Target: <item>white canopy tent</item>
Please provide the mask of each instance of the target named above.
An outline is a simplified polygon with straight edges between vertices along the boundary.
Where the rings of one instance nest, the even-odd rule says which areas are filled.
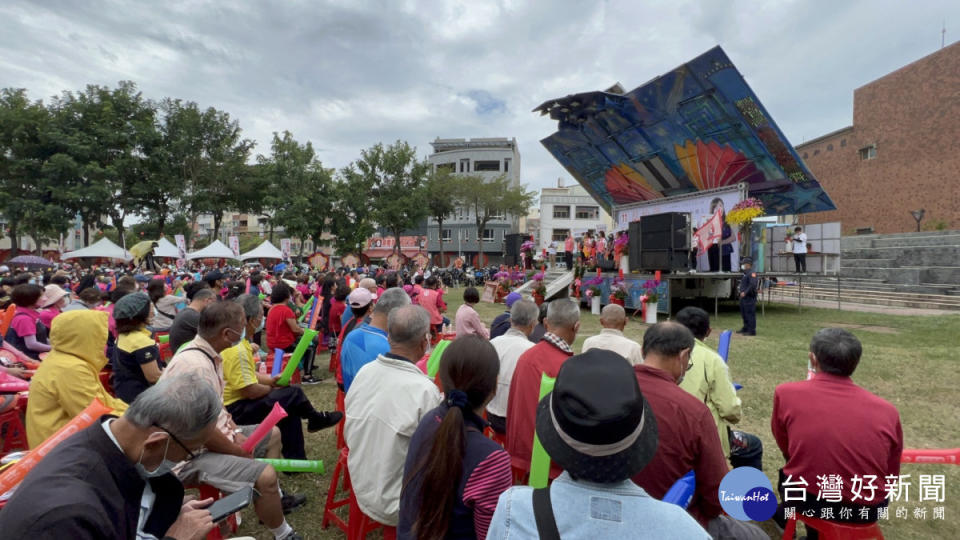
[[[155,247],[153,253],[154,257],[179,259],[179,251],[175,244],[172,243],[164,237],[161,237],[157,242],[157,247]]]
[[[202,259],[236,259],[236,257],[231,249],[220,241],[216,240],[206,247],[197,251],[187,254],[187,260]]]
[[[262,244],[250,251],[241,255],[239,260],[260,259],[283,259],[283,255],[280,249],[271,244],[269,240],[265,240]]]
[[[132,255],[119,246],[118,246],[105,237],[89,246],[70,252],[65,253],[59,257],[63,260],[78,258],[107,258],[128,261],[132,259]]]

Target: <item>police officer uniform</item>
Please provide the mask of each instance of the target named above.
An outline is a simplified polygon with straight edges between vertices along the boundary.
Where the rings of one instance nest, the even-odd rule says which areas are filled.
[[[756,335],[756,309],[759,280],[757,273],[751,269],[745,270],[740,283],[739,290],[741,294],[740,301],[740,309],[743,322],[743,328],[737,332],[739,334],[752,336]],[[752,264],[752,258],[748,257],[744,257],[741,261],[742,264]]]

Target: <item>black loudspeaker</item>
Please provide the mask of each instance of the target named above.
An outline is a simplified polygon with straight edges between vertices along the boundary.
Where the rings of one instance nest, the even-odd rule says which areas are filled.
[[[504,258],[504,264],[511,267],[519,264],[519,262],[518,258],[517,258],[512,255],[506,255]]]
[[[630,229],[631,253],[639,253],[639,264],[638,268],[642,271],[680,271],[689,269],[689,251],[691,239],[691,234],[689,214],[676,212],[646,216],[642,216],[636,224],[639,235],[639,245],[637,251],[633,252],[634,226],[633,222]]]
[[[504,248],[506,260],[512,257],[514,261],[520,261],[520,248],[522,244],[527,237],[527,235],[519,233],[505,234]],[[506,263],[509,267],[517,263],[517,262],[512,263]]]
[[[628,249],[630,254],[638,257],[641,252],[641,230],[639,221],[634,221],[629,223],[628,228]]]

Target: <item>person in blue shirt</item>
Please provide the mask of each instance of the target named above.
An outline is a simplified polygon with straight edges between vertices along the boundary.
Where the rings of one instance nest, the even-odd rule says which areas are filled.
[[[371,278],[364,278],[358,282],[357,288],[364,288],[368,290],[372,293],[374,299],[376,299],[377,293],[377,285],[375,280]],[[344,312],[341,317],[341,326],[344,326],[350,319],[353,315],[352,309],[349,303],[348,303]]]
[[[370,322],[362,325],[353,330],[345,339],[341,347],[341,363],[344,391],[348,392],[353,379],[362,367],[376,359],[379,355],[389,352],[390,346],[387,337],[387,322],[389,314],[392,310],[410,304],[409,296],[399,287],[386,290],[374,306]]]
[[[629,479],[644,469],[656,453],[658,442],[657,422],[649,403],[644,399],[631,365],[616,353],[599,348],[566,359],[558,374],[553,391],[541,400],[537,409],[536,432],[546,452],[565,471],[547,488],[512,487],[501,495],[487,533],[487,540],[554,538],[568,540],[610,538],[674,539],[708,539],[712,537],[682,507],[652,498]]]

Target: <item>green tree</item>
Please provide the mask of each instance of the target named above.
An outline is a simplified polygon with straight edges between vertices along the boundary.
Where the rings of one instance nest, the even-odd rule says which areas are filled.
[[[527,213],[534,200],[535,194],[527,191],[523,185],[516,186],[512,185],[509,179],[502,175],[489,181],[478,175],[464,175],[458,177],[459,190],[459,199],[473,210],[479,248],[479,255],[478,260],[483,261],[483,232],[489,222],[496,217],[503,216],[515,219]]]
[[[341,170],[333,186],[334,202],[335,211],[330,213],[329,225],[334,238],[333,243],[336,253],[340,255],[351,253],[359,254],[363,251],[366,241],[375,231],[373,224],[373,213],[370,202],[370,194],[372,190],[372,185],[368,184],[366,177],[362,174],[351,164]]]
[[[443,248],[443,224],[447,217],[456,210],[458,203],[458,180],[447,168],[437,168],[428,174],[424,189],[424,201],[430,217],[438,222],[438,248],[442,260]]]
[[[416,149],[404,141],[398,141],[385,148],[381,142],[361,152],[361,158],[355,162],[356,168],[364,178],[366,184],[374,187],[371,194],[374,211],[374,219],[378,225],[390,231],[399,247],[401,234],[406,230],[416,227],[429,215],[429,209],[423,204],[425,195],[424,186],[430,166],[425,162],[416,160]]]
[[[40,101],[30,102],[25,89],[0,89],[0,190],[4,195],[0,200],[0,210],[7,219],[11,241],[11,256],[18,254],[21,234],[29,234],[37,243],[38,251],[45,240],[55,238],[69,228],[70,215],[62,210],[64,192],[58,188],[47,169],[53,151],[49,144],[50,114]]]

